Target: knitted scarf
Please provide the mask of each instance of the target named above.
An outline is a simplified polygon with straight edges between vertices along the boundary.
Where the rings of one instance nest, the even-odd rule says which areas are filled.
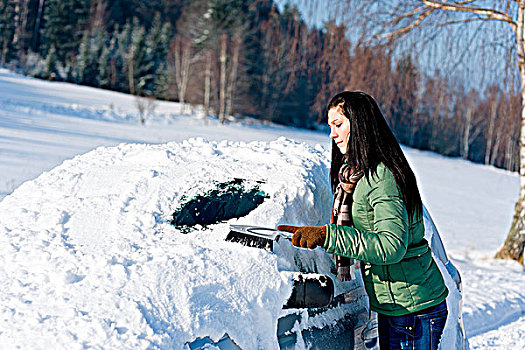
[[[333,206],[330,223],[340,225],[351,226],[353,223],[351,212],[353,200],[353,193],[357,183],[363,175],[363,171],[357,171],[345,163],[344,162],[339,172],[339,183],[336,188],[334,196]],[[354,263],[353,259],[335,255],[339,281],[348,281],[352,279],[351,272],[351,267]]]

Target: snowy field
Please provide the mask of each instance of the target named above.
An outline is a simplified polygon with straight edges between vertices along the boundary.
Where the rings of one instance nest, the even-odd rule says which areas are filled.
[[[270,255],[250,249],[236,249],[221,240],[228,227],[219,225],[213,230],[217,237],[201,237],[216,244],[215,251],[175,232],[166,222],[185,188],[206,189],[203,174],[217,181],[240,177],[266,181],[264,189],[276,199],[239,221],[267,226],[279,223],[318,224],[326,222],[331,200],[323,197],[327,191],[328,134],[262,124],[247,120],[220,126],[214,118],[205,123],[199,108],[183,110],[177,103],[160,102],[144,126],[139,125],[134,98],[127,95],[62,83],[53,83],[27,78],[0,69],[0,244],[1,250],[0,343],[41,347],[43,342],[73,348],[105,344],[110,349],[126,343],[129,349],[153,346],[176,347],[183,334],[190,336],[207,335],[217,337],[213,315],[233,294],[226,290],[209,289],[227,283],[247,296],[223,323],[245,348],[254,348],[257,339],[266,349],[276,345],[263,340],[279,310],[265,307],[279,304],[290,293],[286,262],[278,254]],[[471,349],[525,349],[525,273],[518,263],[491,259],[507,234],[518,192],[519,176],[505,171],[415,150],[404,149],[416,173],[424,201],[439,228],[447,251],[463,278],[465,326]],[[242,337],[249,320],[239,325],[237,316],[245,309],[252,310],[246,317],[257,317],[258,322],[251,322],[254,337]],[[212,290],[217,294],[217,303],[198,303]],[[182,286],[185,282],[203,286],[189,294]],[[209,255],[207,263],[192,258],[190,252]],[[172,271],[191,268],[196,274],[186,277]],[[231,257],[225,261],[244,263],[234,268],[213,255]],[[265,288],[264,301],[254,298],[260,288]],[[210,271],[229,271],[230,275],[211,274],[213,280],[209,282]],[[148,284],[133,281],[156,277]],[[200,325],[200,333],[193,333],[195,323]],[[185,263],[173,257],[186,255]],[[140,290],[148,285],[157,287],[152,290]]]

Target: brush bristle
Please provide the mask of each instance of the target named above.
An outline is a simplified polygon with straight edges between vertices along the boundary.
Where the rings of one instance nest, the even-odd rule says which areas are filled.
[[[266,238],[258,236],[252,235],[248,235],[244,233],[233,230],[230,230],[225,240],[227,241],[240,243],[243,245],[267,250],[272,252],[273,248],[273,240]]]

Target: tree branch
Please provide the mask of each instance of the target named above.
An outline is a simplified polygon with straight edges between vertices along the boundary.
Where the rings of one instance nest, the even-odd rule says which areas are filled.
[[[475,17],[471,17],[473,18],[462,19],[464,20],[450,21],[442,22],[431,24],[433,26],[437,27],[441,27],[451,25],[467,23],[478,21],[488,21],[492,20],[488,18]]]
[[[467,0],[455,3],[449,3],[433,0],[421,0],[425,6],[420,6],[404,13],[394,18],[390,23],[395,24],[406,18],[411,17],[422,11],[423,11],[413,22],[406,26],[388,33],[376,34],[371,38],[371,40],[379,38],[389,39],[408,33],[413,29],[421,25],[422,21],[429,16],[436,10],[450,11],[471,13],[476,15],[485,16],[485,18],[466,19],[455,21],[451,21],[435,24],[435,26],[443,26],[447,24],[465,23],[473,21],[484,20],[484,21],[493,20],[497,20],[505,22],[509,24],[517,36],[517,24],[509,14],[495,9],[466,6],[475,0]]]
[[[490,19],[495,20],[506,22],[510,24],[514,32],[518,31],[517,30],[517,24],[507,13],[493,9],[489,8],[472,7],[466,6],[460,3],[458,4],[446,3],[438,1],[430,0],[422,0],[425,5],[429,8],[440,10],[473,13],[486,16]]]
[[[388,39],[407,33],[418,26],[420,23],[434,11],[434,9],[428,9],[421,14],[414,22],[407,26],[399,29],[392,32],[374,35],[372,39],[379,38],[384,38]],[[404,14],[396,18],[393,22],[397,22],[404,18],[409,17],[424,8],[422,7],[415,9]]]

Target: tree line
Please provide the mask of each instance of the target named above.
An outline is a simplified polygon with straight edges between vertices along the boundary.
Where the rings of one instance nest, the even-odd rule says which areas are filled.
[[[0,64],[39,78],[65,81],[134,94],[204,106],[205,115],[214,115],[223,123],[232,115],[248,116],[273,122],[321,130],[326,122],[325,106],[331,96],[344,89],[366,91],[376,98],[400,142],[408,146],[434,151],[516,171],[519,166],[520,95],[496,84],[483,88],[474,89],[439,72],[423,72],[412,55],[399,55],[392,43],[351,42],[347,36],[355,29],[332,19],[318,28],[307,26],[296,7],[286,5],[281,11],[272,0],[153,0],[146,2],[135,0],[0,0]]]

